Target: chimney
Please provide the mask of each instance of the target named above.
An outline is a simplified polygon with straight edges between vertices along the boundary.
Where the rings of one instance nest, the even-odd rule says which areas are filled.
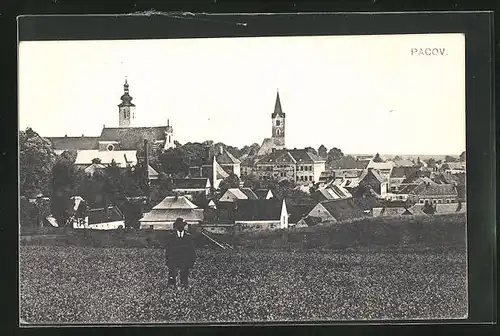
[[[84,137],[84,134],[82,132],[82,137]]]
[[[224,154],[223,153],[224,150],[222,145],[219,146],[220,154]]]

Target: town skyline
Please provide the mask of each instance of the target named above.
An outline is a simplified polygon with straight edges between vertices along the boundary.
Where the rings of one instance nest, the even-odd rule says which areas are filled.
[[[211,140],[240,148],[263,140],[271,135],[271,117],[278,89],[286,121],[286,148],[318,147],[322,144],[328,148],[337,147],[347,154],[366,153],[393,153],[401,155],[458,155],[465,150],[465,96],[463,38],[457,34],[369,37],[340,37],[259,38],[135,41],[22,42],[19,47],[19,128],[31,127],[42,136],[99,136],[103,126],[118,127],[118,105],[126,76],[136,109],[136,126],[164,126],[169,119],[174,129],[174,139],[182,143]],[[454,57],[418,59],[404,54],[400,49],[430,41],[445,46]],[[372,49],[370,58],[354,51]],[[197,57],[202,52],[208,54],[206,58]],[[178,65],[170,68],[164,63]],[[252,54],[250,46],[258,50]]]

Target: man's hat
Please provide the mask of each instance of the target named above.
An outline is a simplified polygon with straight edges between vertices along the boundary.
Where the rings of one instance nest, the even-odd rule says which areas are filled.
[[[179,229],[184,228],[184,227],[186,224],[187,223],[183,220],[184,219],[179,217],[179,218],[176,219],[173,225],[174,230],[175,229]]]

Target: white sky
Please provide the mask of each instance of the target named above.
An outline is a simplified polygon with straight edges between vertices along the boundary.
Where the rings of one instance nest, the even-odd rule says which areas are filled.
[[[273,110],[278,87],[283,109],[286,114],[286,143],[288,148],[324,145],[328,148],[337,147],[346,153],[459,154],[465,149],[465,42],[462,34],[424,35],[293,37],[106,41],[75,41],[21,42],[19,48],[19,125],[21,129],[31,127],[43,136],[62,136],[99,135],[103,125],[118,127],[118,110],[125,74],[130,85],[130,93],[136,106],[136,126],[165,125],[168,117],[174,129],[174,137],[180,142],[212,140],[239,147],[256,142],[260,144],[264,138],[271,135],[270,116]],[[433,47],[446,48],[447,56],[411,56],[410,49]]]

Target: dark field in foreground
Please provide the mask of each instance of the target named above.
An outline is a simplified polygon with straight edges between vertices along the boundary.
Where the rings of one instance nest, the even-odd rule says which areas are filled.
[[[109,323],[132,322],[170,322],[181,321],[192,322],[313,320],[466,318],[467,311],[465,243],[462,249],[421,249],[410,252],[406,249],[362,252],[353,250],[321,250],[313,249],[301,252],[292,252],[281,250],[242,250],[237,251],[199,250],[198,261],[192,273],[192,292],[166,291],[166,271],[162,250],[139,248],[98,248],[67,246],[20,246],[20,318],[27,323]]]

